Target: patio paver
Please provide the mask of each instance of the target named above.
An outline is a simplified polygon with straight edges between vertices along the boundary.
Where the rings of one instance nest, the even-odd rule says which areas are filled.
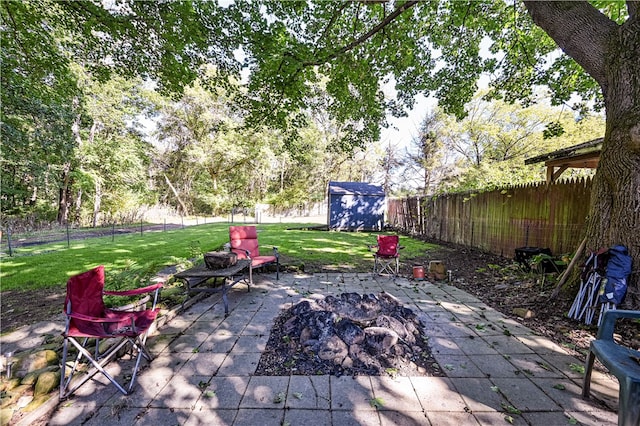
[[[282,425],[326,426],[371,425],[479,425],[506,424],[505,416],[515,425],[563,424],[606,425],[616,423],[617,381],[604,373],[594,372],[593,393],[608,404],[580,397],[581,375],[573,365],[582,363],[570,355],[561,347],[485,305],[474,297],[452,286],[369,274],[322,273],[311,275],[284,273],[277,282],[274,274],[255,274],[255,284],[250,293],[241,288],[229,291],[230,314],[225,319],[219,294],[202,299],[167,323],[149,338],[149,346],[156,357],[152,363],[140,372],[134,395],[124,397],[98,377],[86,384],[66,402],[59,404],[48,420],[51,425],[75,425],[130,424],[159,426],[176,424],[193,425],[208,424],[225,426]],[[274,320],[281,310],[291,306],[306,296],[312,298],[344,292],[376,293],[385,290],[416,313],[425,324],[432,353],[446,377],[312,376],[258,376],[254,374]],[[507,406],[519,410],[519,414],[509,413]]]

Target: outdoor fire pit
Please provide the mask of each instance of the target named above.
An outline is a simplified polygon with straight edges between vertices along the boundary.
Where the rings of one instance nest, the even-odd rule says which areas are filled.
[[[307,375],[330,374],[338,376],[345,375],[442,376],[441,370],[431,354],[427,338],[423,332],[423,326],[413,311],[405,307],[396,299],[387,293],[382,292],[377,295],[371,294],[346,293],[317,300],[303,300],[280,314],[276,319],[267,344],[257,368],[256,375]]]

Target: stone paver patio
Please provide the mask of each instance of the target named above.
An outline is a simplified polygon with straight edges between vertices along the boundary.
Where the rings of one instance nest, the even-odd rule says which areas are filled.
[[[49,420],[49,425],[235,425],[312,426],[319,425],[485,425],[504,424],[525,425],[617,425],[617,380],[594,370],[592,392],[605,404],[581,398],[582,362],[568,354],[564,349],[453,286],[427,283],[417,285],[408,279],[364,274],[329,273],[309,275],[282,274],[277,282],[274,275],[254,275],[255,283],[248,294],[245,286],[239,285],[229,293],[230,314],[226,319],[219,294],[201,300],[160,328],[147,342],[156,359],[140,373],[134,394],[125,397],[100,377],[86,384],[70,399],[58,405]],[[390,293],[419,315],[424,322],[432,352],[447,377],[291,376],[266,377],[253,375],[268,338],[273,321],[279,312],[306,297],[319,297],[346,292],[377,293],[382,291]],[[115,363],[109,366],[117,374],[120,365]],[[383,404],[377,408],[370,403],[375,399]]]

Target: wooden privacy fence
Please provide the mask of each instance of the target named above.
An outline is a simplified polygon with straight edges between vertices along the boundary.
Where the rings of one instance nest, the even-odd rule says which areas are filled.
[[[415,197],[390,200],[388,204],[388,224],[412,235],[419,235],[477,248],[507,257],[513,257],[517,247],[534,247],[549,248],[554,255],[573,252],[581,242],[590,201],[592,179],[580,179],[563,181],[549,185],[544,182],[506,188],[485,192],[471,192],[447,194],[428,197]]]

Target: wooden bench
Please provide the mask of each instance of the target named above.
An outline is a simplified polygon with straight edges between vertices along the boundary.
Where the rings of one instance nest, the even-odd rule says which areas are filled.
[[[619,393],[618,426],[638,426],[640,422],[640,351],[616,344],[613,337],[616,320],[623,318],[631,318],[640,319],[640,311],[620,310],[609,310],[605,312],[595,340],[591,342],[590,349],[586,362],[583,390],[583,397],[588,397],[590,392],[591,375],[595,357],[619,380]]]
[[[210,269],[205,266],[197,266],[175,274],[174,278],[184,281],[186,283],[188,293],[199,292],[206,292],[213,293],[222,292],[222,296],[225,310],[225,316],[228,315],[228,304],[227,293],[229,289],[239,282],[244,282],[247,286],[249,291],[252,284],[252,275],[251,260],[247,259],[239,259],[235,265],[226,268],[216,269]],[[206,283],[210,280],[213,280],[213,286],[199,286]],[[222,278],[223,281],[221,285],[217,285],[217,278]],[[248,280],[245,276],[244,270],[248,270]]]

